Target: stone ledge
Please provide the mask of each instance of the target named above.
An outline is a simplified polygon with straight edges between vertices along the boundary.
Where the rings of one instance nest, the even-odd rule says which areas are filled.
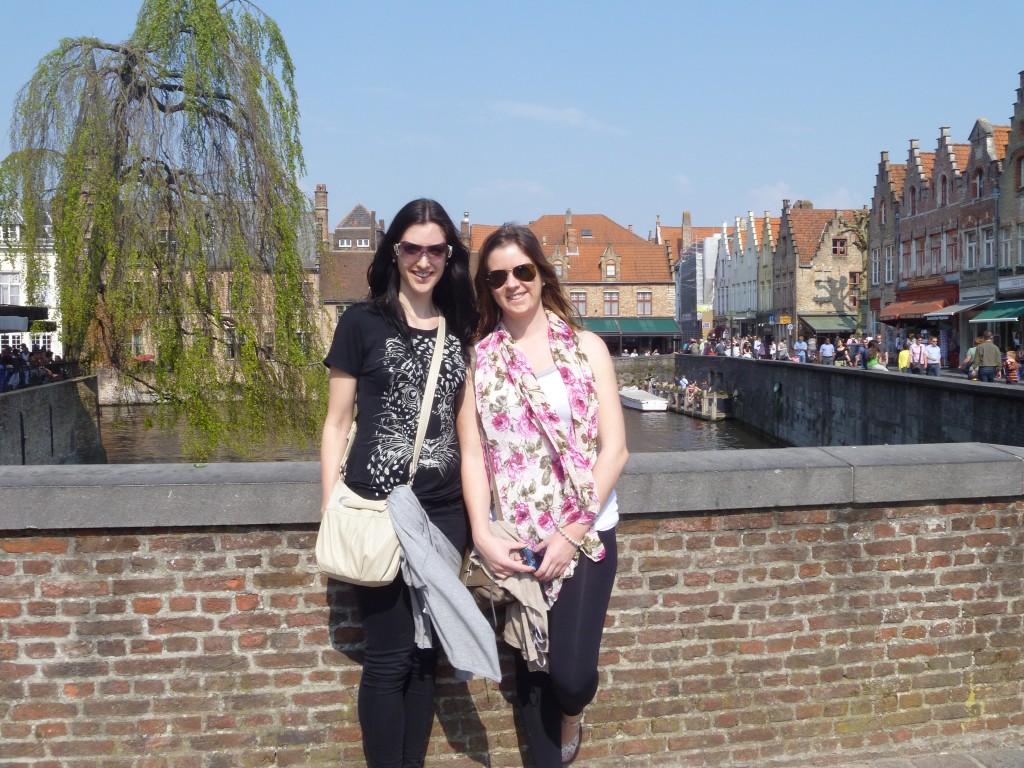
[[[621,514],[714,512],[853,504],[889,504],[989,498],[1012,498],[1024,495],[1024,448],[976,443],[633,454],[618,486]],[[0,470],[3,504],[0,531],[311,524],[318,521],[319,465],[315,462],[263,462],[257,463],[46,466],[5,467]]]

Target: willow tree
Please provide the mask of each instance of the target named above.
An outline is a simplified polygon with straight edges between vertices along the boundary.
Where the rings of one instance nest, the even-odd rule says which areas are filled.
[[[161,404],[162,422],[183,416],[191,428],[186,450],[199,457],[220,443],[244,448],[263,436],[308,438],[316,432],[323,400],[320,315],[309,281],[317,244],[311,205],[296,183],[303,170],[293,65],[278,25],[248,0],[144,0],[131,39],[113,44],[90,38],[66,39],[41,62],[16,99],[6,171],[28,232],[37,231],[44,216],[52,216],[63,340],[68,356],[111,367],[132,390],[148,390]],[[28,245],[27,264],[30,285],[44,254]]]

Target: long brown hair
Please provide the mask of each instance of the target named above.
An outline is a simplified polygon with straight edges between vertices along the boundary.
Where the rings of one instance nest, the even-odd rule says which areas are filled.
[[[541,245],[535,234],[527,226],[511,223],[506,223],[490,234],[481,246],[478,265],[474,278],[479,314],[479,320],[475,337],[478,341],[493,331],[501,320],[501,312],[486,281],[489,254],[498,248],[507,245],[516,245],[537,267],[542,284],[541,299],[543,307],[552,312],[577,332],[582,326],[578,314],[563,292],[554,268],[544,255]]]

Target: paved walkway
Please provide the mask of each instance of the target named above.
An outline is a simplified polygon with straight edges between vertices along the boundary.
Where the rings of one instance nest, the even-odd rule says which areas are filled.
[[[969,752],[953,752],[904,758],[889,758],[838,765],[833,768],[1024,768],[1024,735],[1021,735],[1021,748],[1002,748]]]

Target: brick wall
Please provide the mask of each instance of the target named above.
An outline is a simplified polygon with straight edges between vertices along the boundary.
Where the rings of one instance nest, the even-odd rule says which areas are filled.
[[[620,570],[606,624],[598,699],[589,709],[583,764],[590,766],[806,765],[864,758],[1016,743],[1024,723],[1024,665],[1020,656],[1024,613],[1024,505],[1019,496],[938,503],[835,504],[754,509],[768,497],[779,498],[770,478],[782,476],[795,497],[837,483],[777,469],[730,479],[714,454],[703,454],[654,488],[642,456],[622,485],[626,516],[619,528]],[[0,758],[4,766],[362,766],[354,697],[359,675],[360,631],[348,587],[325,583],[312,564],[313,524],[94,530],[13,531],[0,535]],[[506,679],[501,685],[456,682],[444,668],[428,765],[522,765]],[[721,510],[666,513],[650,498],[680,497],[673,483],[694,488],[692,507],[705,492],[720,499]],[[784,468],[791,451],[751,451],[749,462],[774,455]],[[749,494],[751,509],[728,502],[737,492]],[[112,505],[111,517],[131,517],[133,510]],[[188,510],[187,489],[176,485],[179,503]]]

